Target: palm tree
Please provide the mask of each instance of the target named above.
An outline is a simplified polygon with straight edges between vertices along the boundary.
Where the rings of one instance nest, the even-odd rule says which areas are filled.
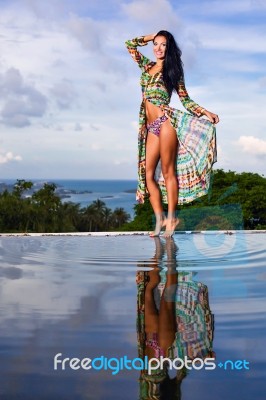
[[[94,212],[93,219],[95,226],[95,231],[101,231],[104,227],[104,221],[106,206],[106,204],[102,201],[98,199],[94,201],[93,201],[91,205],[90,206]]]
[[[111,209],[106,207],[104,211],[103,221],[104,225],[104,229],[107,230],[109,230],[110,227],[112,222],[112,217],[113,213]]]
[[[78,230],[79,223],[80,223],[81,216],[80,203],[76,204],[71,202],[66,202],[61,204],[59,211],[59,215],[60,231],[74,231]]]
[[[128,222],[130,218],[130,215],[122,208],[117,208],[113,211],[112,220],[112,224],[114,228],[119,228],[124,224]]]
[[[60,221],[58,213],[61,205],[61,201],[59,197],[55,193],[56,185],[53,183],[45,183],[43,187],[39,190],[33,194],[32,198],[33,202],[41,215],[40,219],[38,214],[38,219],[42,222],[40,226],[42,225],[45,232],[56,232],[61,229],[59,229]]]
[[[94,201],[88,206],[83,210],[82,217],[82,230],[89,231],[89,232],[102,230],[102,229],[104,225],[105,212],[106,208],[105,203],[100,200],[95,200],[97,201]]]

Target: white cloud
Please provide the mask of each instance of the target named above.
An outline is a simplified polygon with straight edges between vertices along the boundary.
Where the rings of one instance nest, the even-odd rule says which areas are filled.
[[[81,124],[80,123],[76,123],[74,127],[74,130],[77,131],[82,131],[82,129],[83,129]]]
[[[46,111],[47,105],[47,100],[45,96],[30,83],[25,82],[19,70],[14,68],[9,68],[4,74],[0,75],[0,94],[1,92],[0,101],[0,114],[2,118],[1,122],[7,126],[24,127],[30,125],[32,117],[42,117]]]
[[[72,82],[66,79],[64,79],[59,82],[55,83],[51,90],[51,94],[53,95],[56,100],[58,107],[62,109],[68,109],[72,106],[73,101],[77,95],[74,86]]]
[[[92,2],[81,0],[77,2],[47,0],[45,4],[39,0],[9,0],[1,9],[0,19],[1,29],[0,88],[0,140],[7,149],[12,149],[13,154],[23,154],[23,165],[18,166],[14,163],[1,165],[2,173],[7,177],[33,173],[42,176],[62,176],[67,178],[71,170],[71,177],[88,177],[88,171],[94,177],[134,178],[136,174],[138,113],[141,97],[139,82],[140,71],[132,61],[125,48],[124,41],[129,38],[163,29],[171,30],[183,50],[188,93],[195,101],[219,115],[222,122],[217,126],[218,152],[218,162],[215,167],[264,172],[260,157],[247,157],[241,146],[232,146],[232,142],[243,136],[263,137],[265,130],[261,107],[266,101],[265,91],[264,26],[253,17],[248,21],[245,16],[247,6],[256,11],[261,4],[245,0],[233,2],[225,0],[219,15],[220,2],[204,0],[199,8],[196,0],[187,2],[176,2],[164,0],[128,1],[111,0]],[[152,44],[140,50],[152,59]],[[130,161],[130,165],[114,166],[114,160],[120,161],[124,158]],[[223,18],[224,9],[236,14],[233,19]],[[172,105],[183,109],[175,94]],[[239,6],[241,17],[235,12]]]
[[[265,28],[260,26],[252,25],[245,26],[245,25],[236,26],[225,23],[201,22],[194,22],[192,29],[196,33],[200,39],[203,48],[215,51],[232,51],[243,52],[247,54],[264,53],[266,52],[266,41],[264,40],[265,34]]]
[[[125,158],[120,158],[122,159],[116,159],[113,161],[114,165],[120,166],[122,167],[132,163],[132,161]]]
[[[5,95],[11,93],[20,93],[22,89],[23,85],[23,80],[21,74],[19,70],[15,68],[9,68],[4,74],[0,75],[0,83],[1,93]]]
[[[251,14],[261,12],[266,9],[266,5],[265,0],[210,0],[205,1],[201,0],[200,7],[195,7],[195,3],[191,2],[186,2],[185,4],[180,6],[181,10],[186,12],[192,14],[196,13],[197,15],[212,16],[226,16],[226,17],[230,16],[241,15],[246,14],[250,16]]]
[[[266,77],[265,76],[259,79],[259,84],[261,88],[266,88]]]
[[[102,146],[98,143],[94,142],[96,143],[91,143],[91,147],[90,145],[91,150],[96,151],[98,151],[102,149]]]
[[[170,2],[166,0],[147,0],[144,2],[140,0],[137,0],[122,4],[122,8],[124,12],[128,17],[132,18],[137,21],[148,23],[152,22],[154,26],[159,26],[159,30],[165,27],[176,27],[176,25],[180,25],[181,23]]]
[[[22,159],[22,157],[18,155],[16,156],[14,156],[12,152],[8,152],[5,154],[0,154],[0,164],[5,164],[12,161],[21,161]]]
[[[103,34],[105,26],[103,23],[96,21],[89,17],[83,18],[73,15],[72,14],[67,24],[69,30],[73,35],[81,44],[84,48],[86,50],[97,53],[101,52],[102,42],[104,39]]]
[[[43,19],[48,20],[60,18],[60,16],[64,15],[64,14],[66,10],[65,5],[66,1],[48,1],[44,2],[40,0],[20,0],[20,3],[25,6],[22,8],[26,8],[33,13],[34,13],[39,20]]]
[[[139,122],[137,121],[133,121],[132,120],[131,125],[134,129],[137,133],[138,132],[139,126]]]
[[[238,140],[237,140],[235,144],[239,146],[243,152],[258,156],[265,155],[266,155],[266,140],[264,140],[257,138],[253,136],[240,136]]]

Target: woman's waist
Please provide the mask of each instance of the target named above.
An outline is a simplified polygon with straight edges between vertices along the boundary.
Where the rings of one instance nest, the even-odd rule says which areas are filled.
[[[142,87],[142,93],[143,99],[147,99],[152,102],[161,103],[166,105],[170,103],[170,98],[166,90],[163,89],[165,88],[157,87]]]
[[[160,117],[165,114],[164,113],[163,109],[163,105],[162,103],[152,102],[148,99],[144,99],[143,104],[145,110],[146,120],[147,123],[151,123],[152,122],[159,117]]]
[[[165,106],[169,105],[170,102],[169,99],[157,96],[146,94],[148,93],[143,93],[143,102],[146,103],[147,101],[152,104],[159,107],[160,106]]]

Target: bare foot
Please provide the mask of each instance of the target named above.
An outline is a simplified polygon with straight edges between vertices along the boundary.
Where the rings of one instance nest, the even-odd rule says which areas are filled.
[[[156,222],[155,230],[151,232],[149,232],[149,236],[151,237],[155,237],[159,236],[162,228],[166,227],[166,220],[167,222],[166,218],[165,218],[161,219],[162,220]]]
[[[174,218],[170,219],[167,219],[166,221],[166,225],[165,234],[164,232],[163,237],[168,238],[168,237],[172,237],[174,233],[176,228],[180,221],[178,218]]]

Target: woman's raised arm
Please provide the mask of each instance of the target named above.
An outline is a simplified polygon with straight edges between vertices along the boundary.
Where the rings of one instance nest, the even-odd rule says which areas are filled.
[[[146,66],[151,63],[151,60],[149,59],[137,50],[138,45],[139,46],[145,46],[150,41],[152,41],[155,36],[155,34],[151,34],[151,35],[142,36],[134,38],[135,39],[127,40],[125,43],[128,50],[134,61],[138,63],[139,67],[144,71]]]

